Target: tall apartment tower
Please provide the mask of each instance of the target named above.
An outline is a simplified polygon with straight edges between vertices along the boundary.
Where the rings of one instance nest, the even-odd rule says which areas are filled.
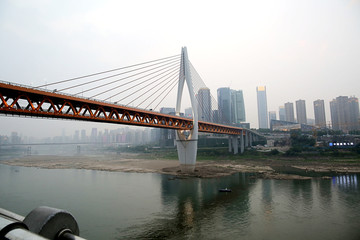
[[[332,127],[335,130],[341,130],[345,132],[352,130],[360,130],[359,123],[359,106],[358,99],[354,97],[349,98],[346,96],[340,96],[331,101],[330,104]]]
[[[326,127],[326,123],[325,110],[324,100],[321,100],[319,99],[313,102],[314,106],[315,124],[316,126],[320,128],[324,128]]]
[[[280,106],[279,109],[279,120],[282,121],[286,121],[285,108],[284,106]]]
[[[223,124],[230,123],[231,119],[231,99],[230,88],[220,88],[217,90],[218,104],[218,111],[219,123],[225,123]]]
[[[288,102],[284,104],[285,108],[285,121],[291,122],[295,122],[294,115],[294,108],[293,104],[294,103]]]
[[[198,111],[199,119],[200,121],[204,121],[211,122],[212,120],[212,109],[211,100],[210,89],[208,88],[202,88],[200,89],[199,90],[197,96],[196,95],[198,102]]]
[[[358,98],[354,97],[351,97],[350,96],[348,106],[349,104],[349,130],[360,130],[360,126],[359,109],[359,102]]]
[[[239,124],[246,121],[245,110],[245,108],[243,94],[242,90],[231,90],[231,122],[235,124]]]
[[[331,119],[332,129],[335,130],[340,130],[339,122],[338,118],[337,105],[336,99],[332,99],[334,100],[330,101],[330,107]]]
[[[296,103],[296,108],[297,122],[301,124],[307,124],[307,120],[306,109],[305,100],[297,100]]]
[[[257,92],[257,96],[258,114],[259,128],[269,128],[268,121],[267,99],[266,94],[266,87],[264,86],[259,86],[256,88]]]

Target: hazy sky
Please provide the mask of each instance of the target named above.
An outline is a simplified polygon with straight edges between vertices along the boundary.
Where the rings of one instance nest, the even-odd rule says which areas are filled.
[[[305,99],[308,118],[313,118],[313,101],[317,99],[325,99],[328,122],[330,118],[329,101],[340,95],[360,97],[360,0],[305,0],[293,1],[289,0],[277,1],[260,0],[246,1],[190,1],[186,0],[176,1],[165,0],[119,1],[63,0],[59,1],[43,0],[0,0],[0,79],[35,86],[50,82],[179,54],[182,46],[187,46],[190,60],[214,95],[218,87],[230,87],[234,89],[242,89],[244,94],[247,121],[254,127],[258,127],[256,95],[256,86],[263,85],[267,86],[268,111],[276,110],[278,115],[278,107],[288,101],[293,102],[299,99]],[[14,118],[0,116],[0,135],[16,131],[22,132],[26,135],[35,134],[39,136],[58,134],[65,128],[68,135],[76,129],[96,127],[113,129],[119,126],[69,121]]]

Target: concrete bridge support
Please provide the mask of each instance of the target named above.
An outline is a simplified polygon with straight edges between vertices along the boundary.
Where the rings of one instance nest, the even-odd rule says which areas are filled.
[[[249,147],[249,135],[248,131],[245,131],[245,147]]]
[[[228,150],[230,154],[232,151],[232,137],[233,136],[229,135],[228,140]]]
[[[239,147],[238,142],[238,136],[231,136],[232,140],[232,146],[234,153],[234,154],[238,154]]]
[[[244,143],[245,145],[244,138],[244,130],[242,130],[242,132],[240,136],[240,153],[243,154],[244,152]]]
[[[181,131],[177,131],[176,137],[177,145],[178,156],[180,164],[181,171],[184,172],[194,172],[196,163],[197,151],[197,139],[186,139],[185,140],[184,135]]]
[[[239,152],[239,136],[235,135],[229,135],[229,139],[228,137],[229,143],[229,152],[233,152],[234,154],[238,154]],[[241,145],[241,142],[240,143]]]
[[[238,136],[230,135],[228,141],[229,139],[229,152],[233,152],[234,154],[238,154],[240,149],[240,153],[243,154],[246,146],[249,146],[250,142],[249,137],[250,139],[250,133],[245,132],[247,131],[242,130],[242,134]]]
[[[180,164],[181,171],[186,172],[193,172],[195,169],[197,153],[198,135],[198,118],[197,105],[194,92],[191,74],[190,75],[190,70],[188,58],[187,51],[186,47],[182,47],[182,52],[181,63],[179,79],[176,108],[176,115],[180,117],[180,112],[182,95],[185,83],[185,81],[188,88],[190,98],[191,102],[193,121],[193,129],[189,132],[177,130],[176,132],[176,137],[178,156]]]

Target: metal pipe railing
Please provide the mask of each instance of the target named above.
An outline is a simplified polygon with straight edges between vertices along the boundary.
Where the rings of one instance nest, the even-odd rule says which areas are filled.
[[[21,240],[25,239],[40,240],[86,240],[76,235],[80,234],[76,221],[71,214],[63,210],[47,207],[38,207],[32,211],[25,217],[9,211],[5,209],[0,208],[0,239],[9,240]]]

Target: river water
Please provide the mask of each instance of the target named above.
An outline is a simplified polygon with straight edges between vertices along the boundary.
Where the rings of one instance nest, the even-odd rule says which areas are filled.
[[[44,169],[9,166],[0,164],[0,207],[15,212],[24,216],[38,206],[49,206],[64,209],[72,213],[79,224],[81,236],[88,239],[253,239],[348,239],[360,239],[360,175],[335,176],[331,179],[293,180],[272,180],[256,179],[250,174],[241,173],[226,177],[210,179],[175,179],[170,176],[158,174],[109,172],[87,170],[59,169]],[[217,189],[226,187],[233,189],[232,193],[220,193]]]

